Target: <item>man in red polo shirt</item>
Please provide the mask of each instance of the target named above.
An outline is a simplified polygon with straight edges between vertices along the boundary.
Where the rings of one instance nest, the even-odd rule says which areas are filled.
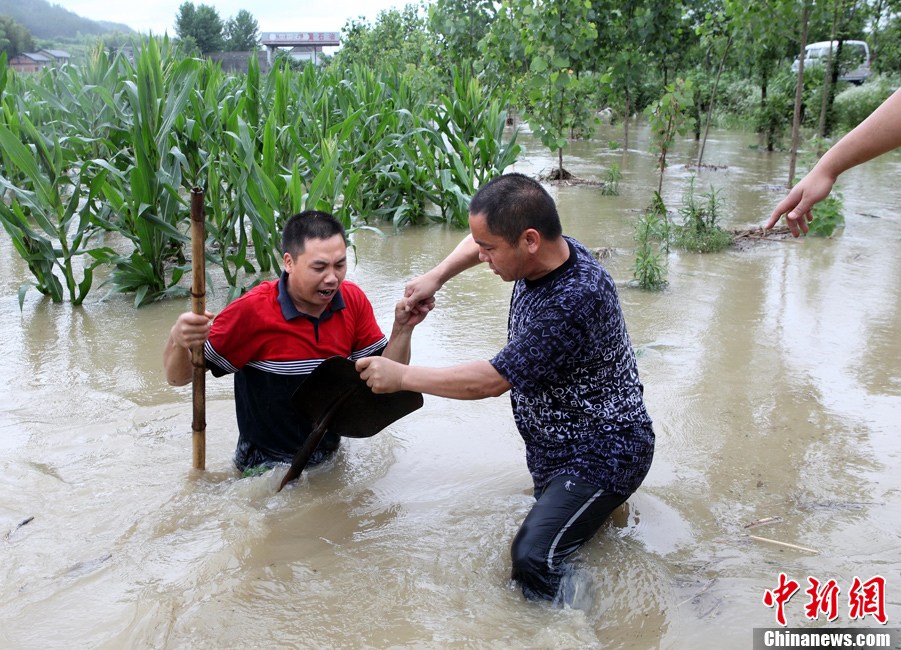
[[[291,461],[313,426],[298,416],[291,405],[292,395],[319,363],[332,356],[343,356],[354,360],[377,354],[404,364],[409,363],[412,329],[425,318],[433,303],[407,311],[402,300],[397,304],[391,338],[386,338],[376,322],[370,301],[356,284],[346,280],[347,260],[345,232],[340,222],[330,214],[309,210],[289,218],[282,236],[284,270],[279,280],[265,281],[227,306],[218,316],[182,313],[172,328],[163,354],[167,381],[174,386],[186,385],[192,378],[191,348],[204,344],[206,365],[215,377],[234,373],[235,401],[239,435],[234,462],[243,473]],[[327,433],[308,464],[315,465],[330,457],[339,445],[340,436]]]

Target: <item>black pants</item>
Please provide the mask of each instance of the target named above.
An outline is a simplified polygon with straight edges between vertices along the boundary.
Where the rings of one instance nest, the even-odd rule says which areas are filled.
[[[594,535],[603,523],[616,508],[627,500],[628,495],[608,493],[573,476],[562,476],[554,479],[534,495],[537,501],[523,522],[512,544],[512,577],[520,586],[525,597],[532,600],[544,599],[553,600],[557,594],[561,579],[565,573],[564,559],[577,550]]]

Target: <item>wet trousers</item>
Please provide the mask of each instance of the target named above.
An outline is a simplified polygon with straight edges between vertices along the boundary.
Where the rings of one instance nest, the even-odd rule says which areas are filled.
[[[567,569],[562,562],[591,538],[614,510],[630,496],[606,492],[574,476],[561,476],[552,480],[541,490],[535,490],[536,503],[524,520],[512,544],[512,578],[519,584],[525,597],[531,600],[554,600]]]

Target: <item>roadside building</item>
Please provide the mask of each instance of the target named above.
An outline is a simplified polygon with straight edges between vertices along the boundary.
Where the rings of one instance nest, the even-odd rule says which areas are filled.
[[[50,58],[54,64],[61,65],[69,63],[71,58],[69,53],[65,51],[56,49],[40,49],[38,53]]]
[[[25,73],[33,73],[51,65],[53,61],[49,56],[39,53],[27,53],[22,53],[10,58],[8,63],[9,67],[15,71]]]

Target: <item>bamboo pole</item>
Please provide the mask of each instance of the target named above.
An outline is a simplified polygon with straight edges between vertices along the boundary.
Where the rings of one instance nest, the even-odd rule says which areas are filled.
[[[205,315],[205,233],[204,210],[204,192],[200,187],[194,187],[191,192],[191,228],[192,250],[192,313]],[[192,430],[193,468],[201,470],[205,469],[205,362],[203,345],[192,349],[193,381],[193,413]]]
[[[751,535],[747,535],[748,538],[757,541],[778,545],[796,550],[803,551],[815,554],[819,554],[818,550],[813,549],[789,543],[767,538]]]

